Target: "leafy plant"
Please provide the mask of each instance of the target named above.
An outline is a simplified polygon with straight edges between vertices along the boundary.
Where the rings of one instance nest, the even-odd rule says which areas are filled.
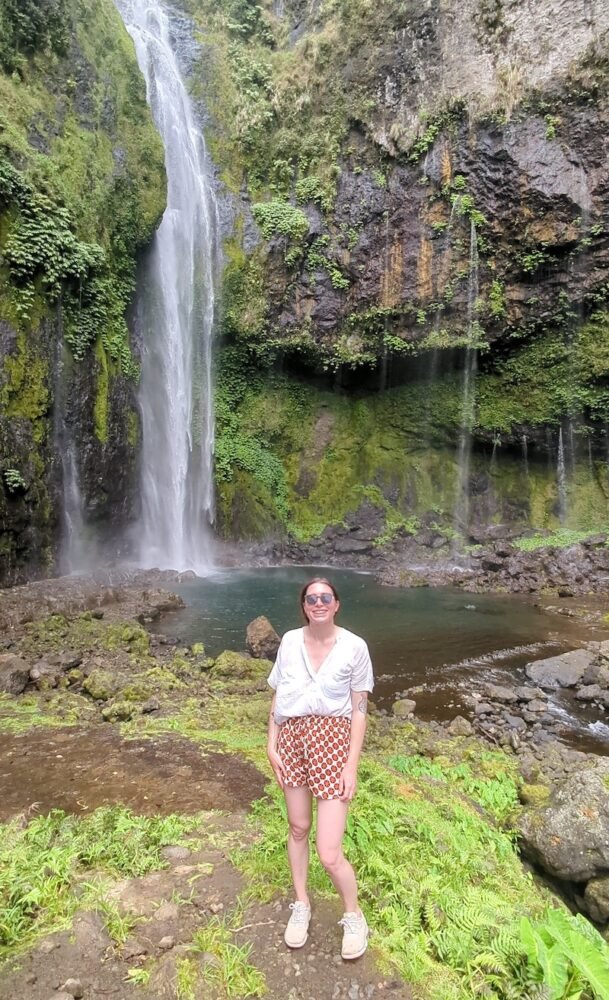
[[[287,202],[272,200],[268,202],[260,202],[252,206],[252,212],[256,221],[260,228],[265,239],[269,240],[274,236],[284,236],[299,242],[305,237],[309,230],[309,222],[303,211]]]
[[[520,924],[520,934],[529,966],[533,970],[535,981],[544,983],[549,992],[549,1000],[575,1000],[583,996],[592,996],[601,1000],[609,995],[609,947],[601,935],[579,914],[574,916],[559,909],[549,909],[542,920],[534,922],[524,916]]]
[[[21,492],[27,489],[27,485],[20,471],[13,468],[7,468],[2,473],[5,484],[9,493],[14,494]]]

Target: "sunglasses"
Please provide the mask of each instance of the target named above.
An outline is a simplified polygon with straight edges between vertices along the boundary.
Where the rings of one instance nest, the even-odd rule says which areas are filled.
[[[306,605],[313,606],[320,602],[328,607],[334,601],[334,595],[329,593],[323,593],[318,595],[308,594],[305,597]]]

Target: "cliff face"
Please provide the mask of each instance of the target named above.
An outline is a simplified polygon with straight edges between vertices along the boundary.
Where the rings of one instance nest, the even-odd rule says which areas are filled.
[[[111,537],[135,505],[134,461],[139,437],[138,417],[134,407],[138,368],[130,349],[125,313],[133,291],[138,254],[150,239],[164,208],[165,184],[162,148],[149,114],[133,48],[111,0],[90,4],[75,0],[58,0],[48,5],[6,2],[0,6],[0,580],[9,584],[55,568],[60,534],[70,532],[70,519],[85,518],[100,541]]]
[[[240,0],[190,0],[204,39],[201,91],[212,114],[211,143],[237,205],[236,237],[227,247],[224,334],[231,346],[219,379],[218,475],[223,526],[227,533],[264,534],[277,527],[308,539],[357,508],[366,489],[382,514],[379,538],[401,519],[431,517],[451,531],[506,520],[524,526],[589,529],[605,523],[607,510],[606,424],[609,419],[609,234],[605,225],[609,210],[609,9],[600,2],[497,0],[379,4],[366,0],[251,4]],[[256,372],[240,384],[235,373],[246,364]],[[285,392],[300,403],[281,407],[276,394]],[[259,431],[255,412],[268,420],[264,433]]]

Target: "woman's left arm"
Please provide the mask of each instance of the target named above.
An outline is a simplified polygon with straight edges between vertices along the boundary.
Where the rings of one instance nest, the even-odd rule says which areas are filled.
[[[363,746],[367,725],[368,691],[351,691],[352,713],[350,735],[350,746],[348,758],[342,773],[339,791],[341,801],[351,801],[354,797],[357,785],[357,773],[361,751]]]

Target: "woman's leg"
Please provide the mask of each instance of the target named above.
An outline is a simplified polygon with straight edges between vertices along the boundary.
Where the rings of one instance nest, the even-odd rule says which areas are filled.
[[[343,902],[345,912],[359,913],[357,884],[354,870],[343,854],[342,843],[348,813],[349,803],[338,799],[323,800],[317,799],[317,848],[321,863],[328,873]]]
[[[309,905],[309,901],[307,889],[307,881],[309,861],[309,844],[308,840],[312,816],[312,794],[307,786],[293,788],[284,786],[284,792],[288,815],[289,828],[287,850],[295,893],[295,899]]]

